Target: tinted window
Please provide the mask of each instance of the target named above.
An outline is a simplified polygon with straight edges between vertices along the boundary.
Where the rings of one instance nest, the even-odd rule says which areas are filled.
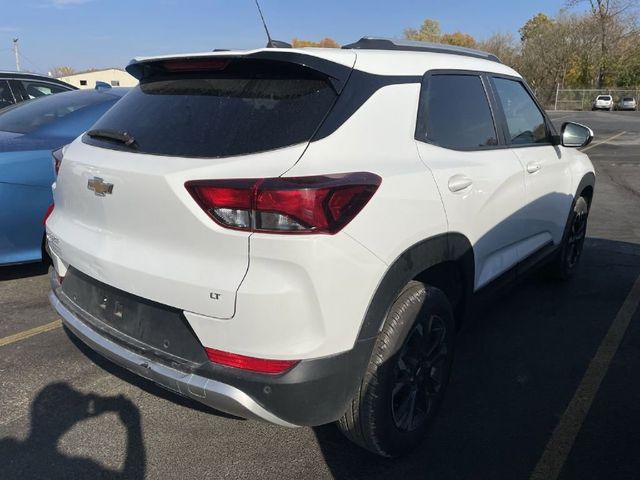
[[[94,125],[93,129],[125,131],[135,138],[135,151],[162,155],[196,157],[220,157],[260,152],[308,141],[332,105],[337,95],[325,80],[293,74],[273,76],[267,73],[256,76],[249,74],[235,75],[211,73],[205,76],[180,75],[139,84]],[[122,149],[123,145],[85,136],[83,142],[106,147]]]
[[[479,76],[473,75],[461,75],[437,74],[426,77],[423,89],[417,139],[425,139],[441,146],[453,148],[477,148],[497,145],[497,136],[485,89]]]
[[[518,145],[524,144],[547,143],[548,138],[545,121],[543,115],[525,88],[523,84],[519,81],[500,78],[494,78],[497,93],[505,114],[509,134],[511,143]]]
[[[0,80],[0,109],[11,105],[15,103],[12,93],[6,80]]]
[[[26,134],[62,118],[87,106],[113,99],[113,97],[107,96],[94,91],[74,91],[23,102],[0,112],[0,130]]]
[[[28,99],[32,99],[53,94],[68,91],[70,89],[57,85],[43,82],[22,80],[22,82],[27,95]]]

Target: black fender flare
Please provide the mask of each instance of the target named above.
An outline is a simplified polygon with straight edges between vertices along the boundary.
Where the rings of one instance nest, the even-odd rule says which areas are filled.
[[[461,263],[465,297],[463,301],[468,302],[473,290],[475,275],[475,267],[473,249],[468,239],[463,234],[450,232],[438,235],[421,241],[405,250],[390,266],[378,286],[367,309],[357,338],[357,342],[363,341],[376,337],[381,329],[388,310],[404,286],[422,272],[429,268],[445,262],[453,261]]]

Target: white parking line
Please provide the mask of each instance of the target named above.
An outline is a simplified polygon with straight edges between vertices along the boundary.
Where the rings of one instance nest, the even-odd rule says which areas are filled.
[[[612,360],[622,340],[640,301],[640,277],[639,275],[591,361],[572,399],[564,412],[529,480],[553,480],[557,479],[573,446],[577,435],[589,411],[596,394],[608,370]]]
[[[605,144],[627,133],[626,130],[604,140],[600,142],[590,145],[580,151],[584,152],[595,147],[600,145]]]

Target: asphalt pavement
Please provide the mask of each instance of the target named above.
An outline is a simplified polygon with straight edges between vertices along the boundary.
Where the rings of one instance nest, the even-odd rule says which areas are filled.
[[[0,478],[176,478],[373,479],[377,478],[430,479],[640,479],[640,310],[636,309],[640,290],[640,112],[550,112],[556,124],[572,120],[593,127],[596,140],[586,149],[597,169],[597,184],[584,255],[576,277],[567,283],[552,282],[537,274],[502,293],[476,312],[459,334],[454,371],[442,410],[426,442],[416,451],[396,460],[380,459],[347,442],[333,425],[293,429],[233,418],[176,396],[105,361],[75,341],[61,326],[47,301],[48,281],[42,266],[0,268]]]

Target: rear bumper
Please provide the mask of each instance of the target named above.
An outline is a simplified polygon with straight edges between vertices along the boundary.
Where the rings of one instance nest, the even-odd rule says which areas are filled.
[[[211,379],[191,373],[187,373],[174,369],[136,353],[121,346],[101,335],[86,324],[75,314],[62,303],[54,291],[50,291],[49,296],[51,304],[62,317],[64,325],[78,338],[95,351],[115,363],[140,376],[146,378],[167,389],[227,413],[245,418],[256,418],[272,423],[291,427],[295,426],[270,413],[239,389]]]
[[[50,303],[60,315],[67,329],[92,349],[116,364],[169,390],[221,411],[244,418],[257,419],[283,426],[321,425],[337,420],[345,410],[362,377],[371,353],[375,339],[357,342],[351,351],[327,358],[303,361],[285,374],[275,376],[252,373],[207,362],[191,368],[174,368],[177,364],[170,365],[156,357],[152,347],[141,350],[139,343],[131,348],[119,338],[109,335],[109,327],[93,316],[75,305],[62,291],[52,269],[51,276],[52,290],[49,295]]]

